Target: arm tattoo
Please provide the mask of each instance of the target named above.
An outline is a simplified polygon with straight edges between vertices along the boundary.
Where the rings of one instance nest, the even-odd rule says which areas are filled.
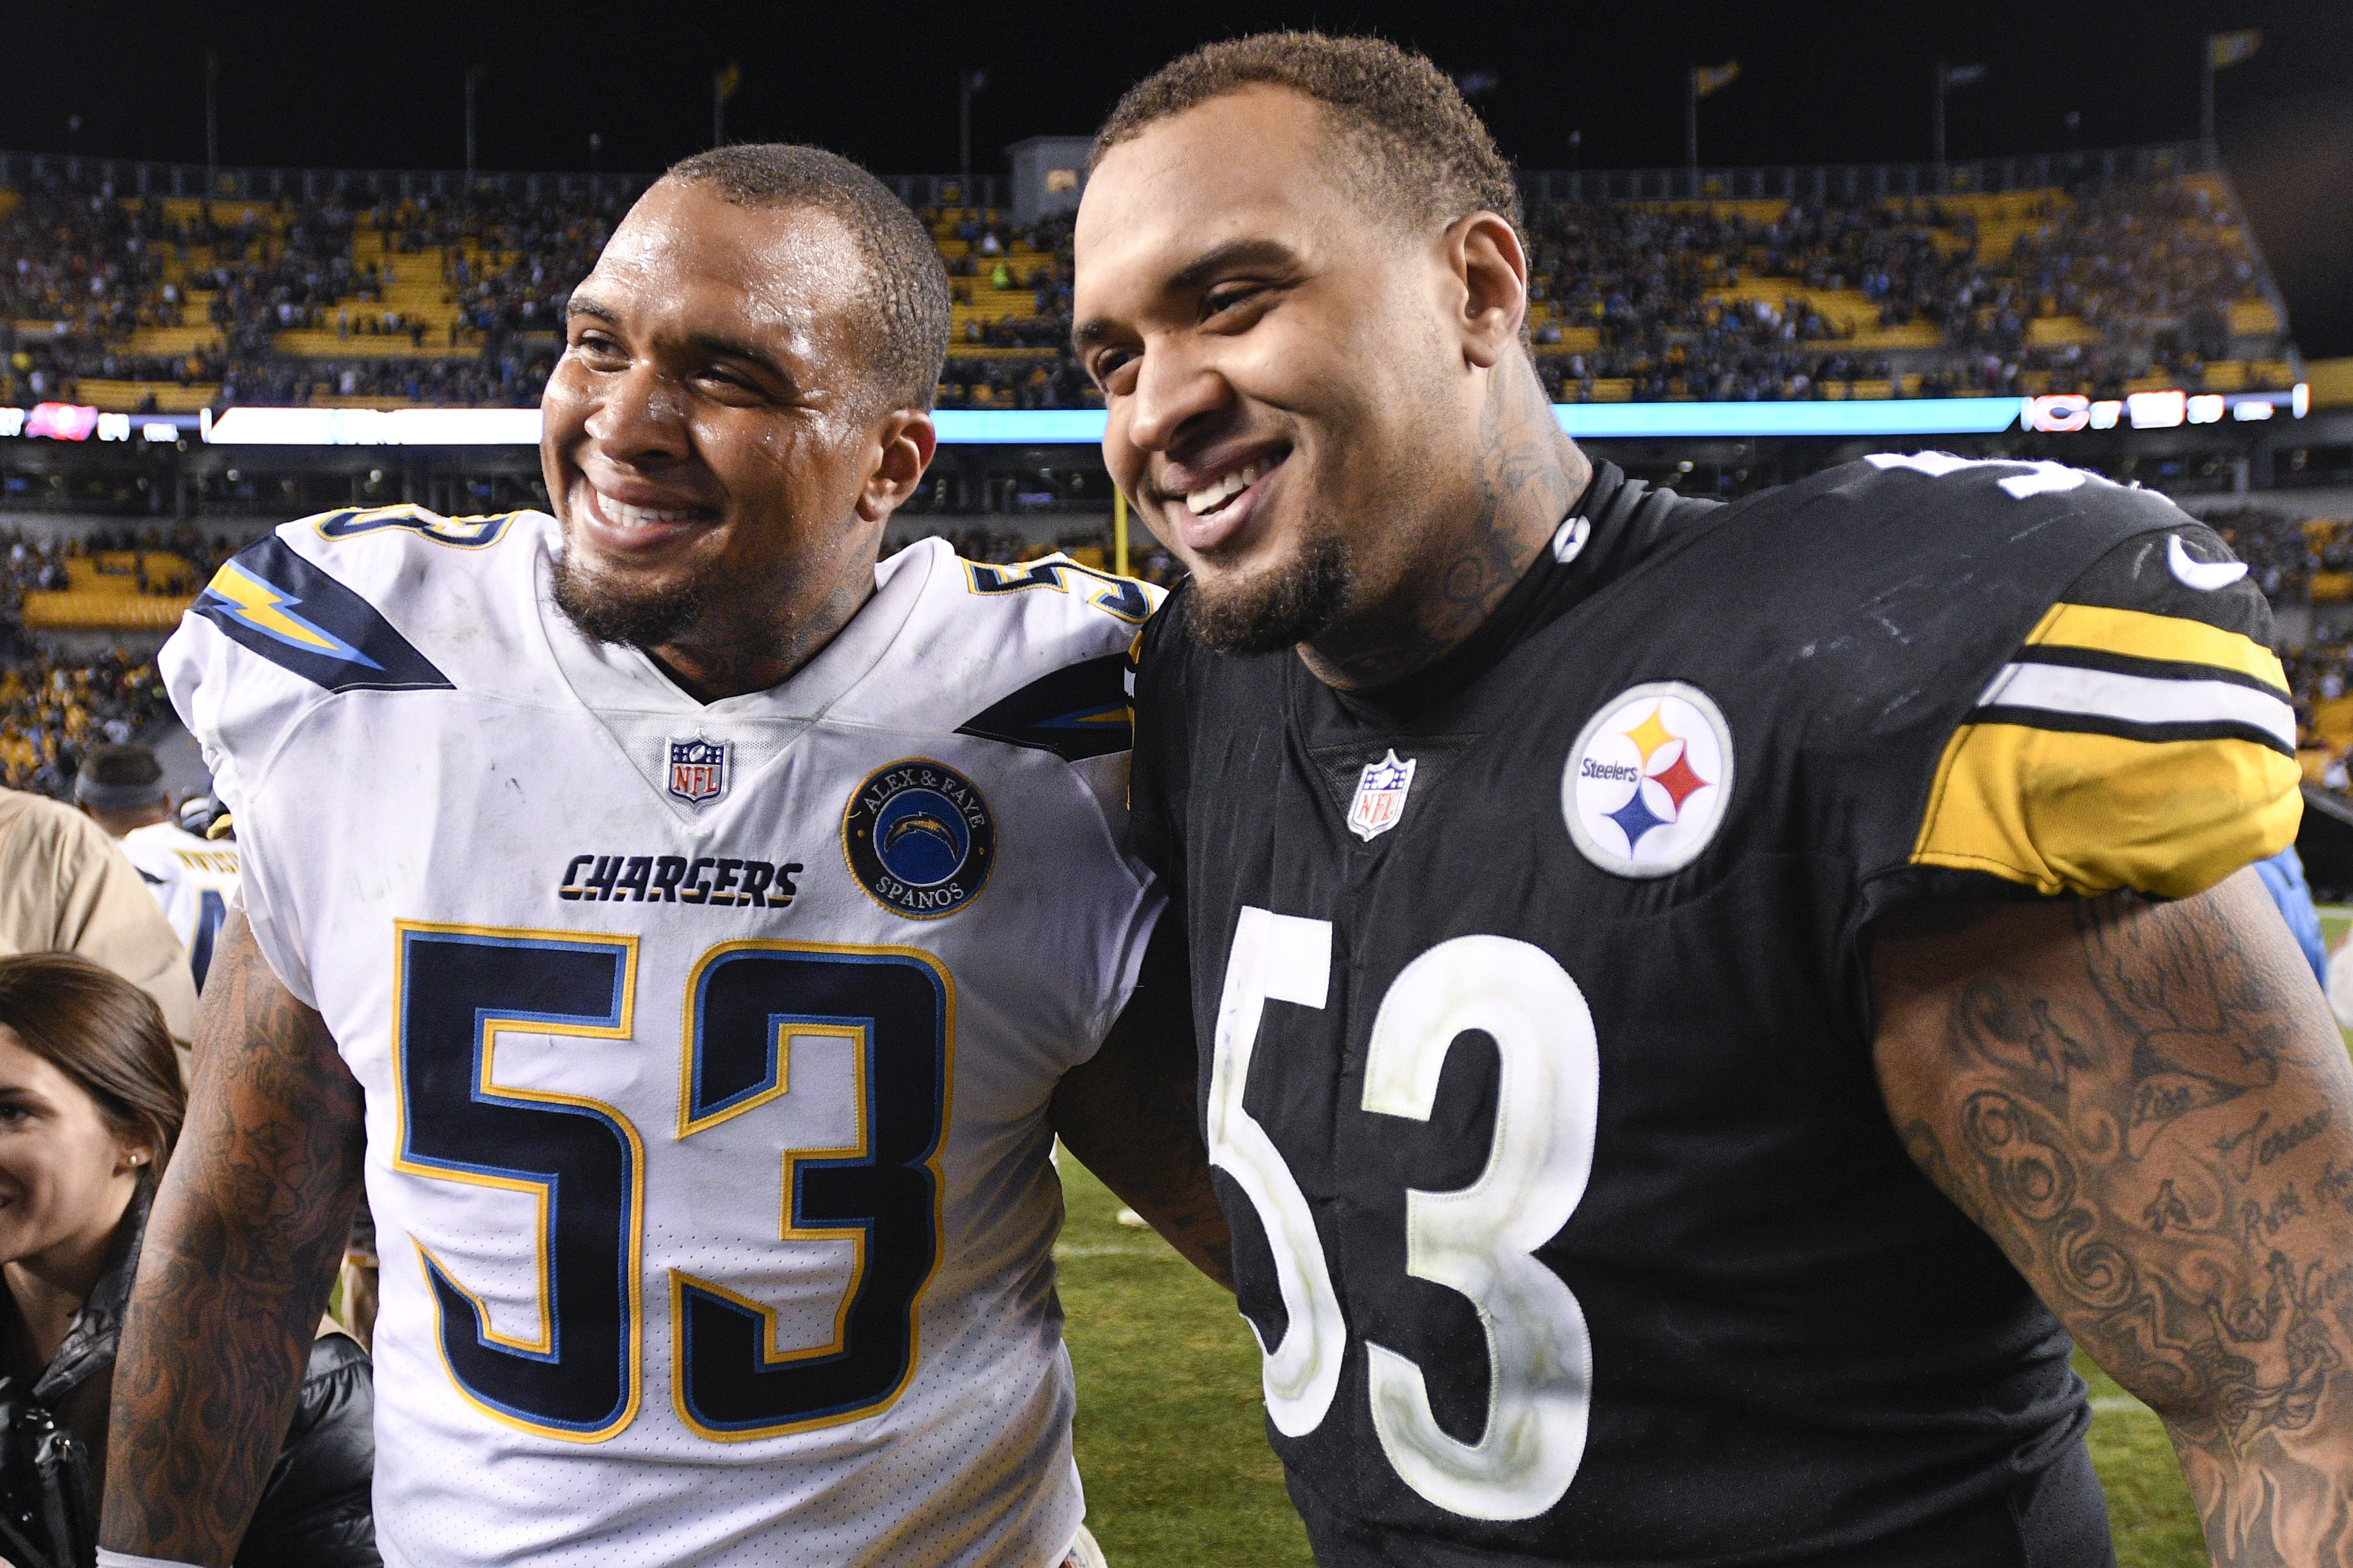
[[[2290,966],[2284,931],[2259,888],[2243,877],[2197,899],[2162,906],[2123,894],[2067,908],[2013,909],[1936,929],[1931,916],[1892,921],[1873,958],[1882,1087],[1915,1163],[2000,1245],[2095,1361],[2163,1416],[2189,1480],[2217,1565],[2353,1564],[2353,1069],[2316,990]]]
[[[153,1210],[118,1355],[100,1539],[109,1548],[142,1556],[214,1564],[231,1563],[282,1441],[302,1370],[344,1246],[360,1184],[363,1098],[316,1013],[296,1001],[269,970],[240,913],[226,926],[200,1008],[190,1113]]]
[[[1145,956],[1135,993],[1096,1057],[1063,1077],[1052,1097],[1049,1115],[1057,1134],[1078,1159],[1191,1262],[1229,1290],[1233,1289],[1230,1236],[1214,1188],[1197,1108],[1197,1061],[1181,921],[1174,910],[1164,915]]]

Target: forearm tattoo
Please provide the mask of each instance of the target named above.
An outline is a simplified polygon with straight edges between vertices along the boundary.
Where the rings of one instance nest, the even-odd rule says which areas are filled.
[[[114,1551],[214,1565],[230,1563],[280,1448],[309,1351],[342,1254],[360,1185],[362,1098],[316,1016],[277,983],[239,916],[225,930],[200,1009],[190,1111],[148,1226],[116,1367],[100,1541]]]
[[[1910,1071],[1892,1064],[1883,1026],[1882,1075],[1913,1159],[1999,1244],[2097,1363],[2163,1416],[2185,1467],[2217,1564],[2353,1564],[2353,1072],[2307,975],[2299,980],[2250,929],[2277,917],[2240,887],[2165,906],[2122,895],[2076,905],[2029,955],[1912,993]],[[1881,964],[1882,995],[1905,995],[1905,977]]]

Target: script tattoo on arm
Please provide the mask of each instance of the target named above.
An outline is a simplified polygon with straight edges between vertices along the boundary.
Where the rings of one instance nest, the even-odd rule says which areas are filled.
[[[2071,905],[1910,912],[1882,923],[1872,957],[1878,1071],[1889,1110],[1915,1161],[2002,1249],[2096,1363],[2161,1415],[2183,1465],[2217,1568],[2341,1568],[2353,1563],[2353,1065],[2316,987],[2253,873],[2245,871],[2203,896],[2167,905],[2124,894]]]
[[[225,926],[201,1003],[189,1116],[152,1211],[116,1363],[100,1542],[130,1554],[208,1564],[231,1563],[277,1455],[360,1193],[364,1100],[318,1014],[296,1000],[269,969],[240,912]]]
[[[1058,1136],[1079,1160],[1192,1263],[1229,1290],[1233,1289],[1230,1235],[1209,1175],[1208,1152],[1197,1109],[1198,1068],[1182,923],[1173,910],[1163,917],[1147,950],[1131,1002],[1094,1058],[1064,1076],[1050,1100],[1050,1119]]]

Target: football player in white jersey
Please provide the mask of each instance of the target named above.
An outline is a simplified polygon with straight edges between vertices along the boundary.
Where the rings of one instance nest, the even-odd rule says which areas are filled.
[[[203,987],[217,937],[237,887],[237,859],[234,841],[209,841],[185,830],[175,818],[162,767],[151,748],[134,742],[93,746],[83,759],[74,784],[77,804],[119,843],[157,900],[186,952],[196,986]]]
[[[1054,1132],[1207,1268],[1221,1268],[1225,1235],[1205,1177],[1166,1198],[1166,1149],[1197,1147],[1181,968],[1145,954],[1164,899],[1125,846],[1124,653],[1154,602],[1147,588],[1060,562],[991,569],[928,541],[876,565],[882,528],[924,472],[950,310],[944,268],[915,218],[863,170],[813,148],[729,147],[682,163],[639,201],[568,303],[568,345],[546,391],[543,459],[552,512],[449,520],[404,506],[290,522],[223,567],[164,654],[166,681],[238,824],[244,900],[216,956],[187,1135],[156,1205],[123,1339],[100,1561],[228,1563],[269,1460],[363,1176],[379,1231],[376,1531],[392,1568],[485,1564],[966,1565],[1050,1568],[1082,1539],[1050,1249],[1060,1218]],[[1150,1150],[1159,1197],[1128,1191],[1128,1150]]]

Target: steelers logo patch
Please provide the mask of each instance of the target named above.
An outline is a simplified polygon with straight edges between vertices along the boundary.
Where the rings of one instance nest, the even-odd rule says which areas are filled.
[[[1562,783],[1562,808],[1570,836],[1582,854],[1604,870],[1633,879],[1664,876],[1690,864],[1716,835],[1733,786],[1734,751],[1728,726],[1714,700],[1691,684],[1669,681],[1636,685],[1602,706],[1583,729],[1570,751]]]
[[[843,850],[852,878],[886,910],[911,920],[935,919],[955,911],[979,895],[993,868],[996,853],[994,817],[983,795],[967,778],[936,762],[916,757],[894,763],[871,774],[849,797],[842,829]]]

